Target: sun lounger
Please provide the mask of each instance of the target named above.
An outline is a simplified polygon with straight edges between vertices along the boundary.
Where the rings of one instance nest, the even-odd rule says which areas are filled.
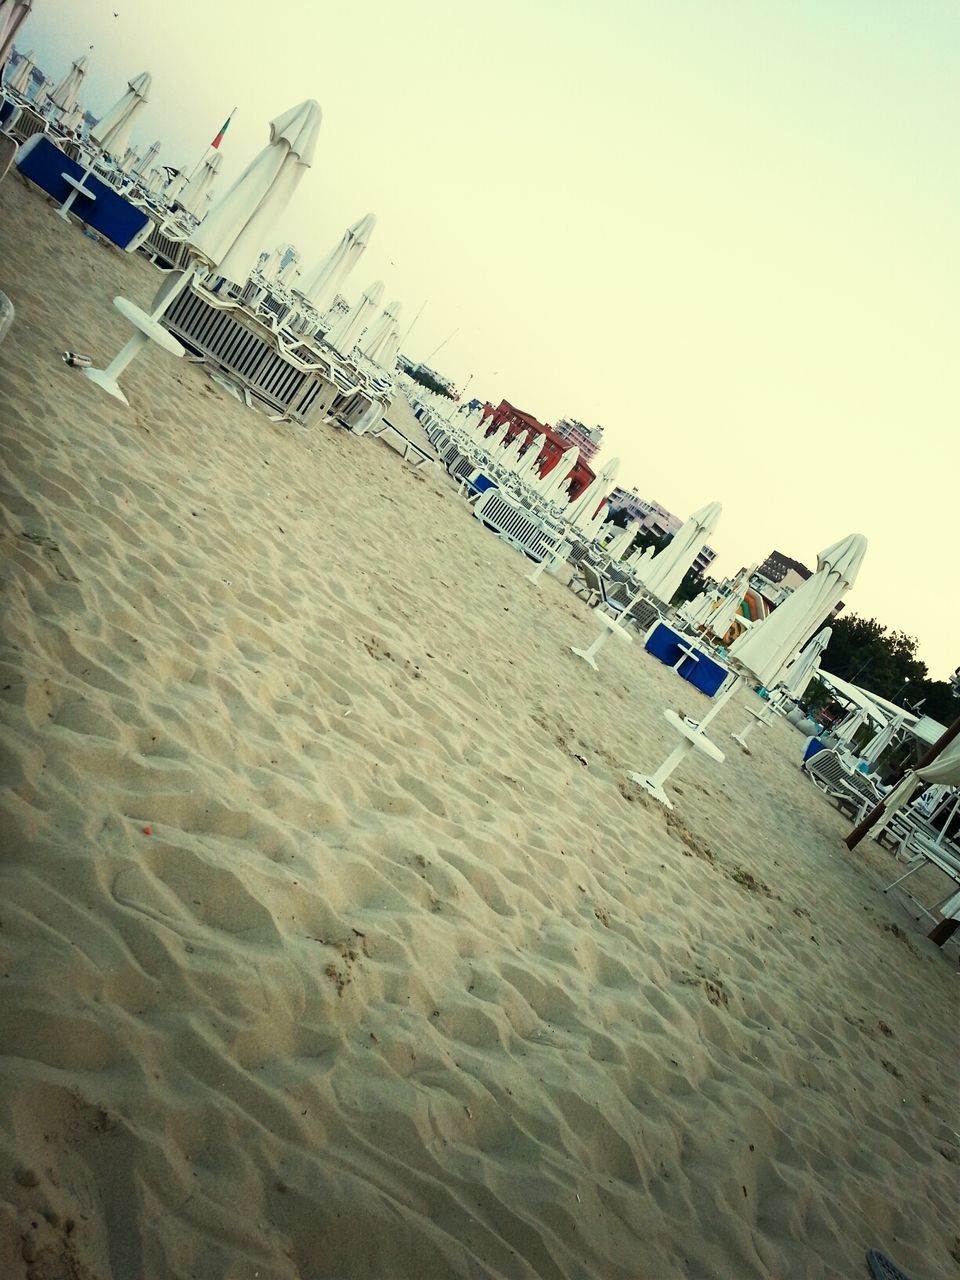
[[[18,111],[8,129],[18,141],[24,142],[30,138],[47,133],[47,122],[44,117],[30,107],[26,106],[18,107]]]
[[[22,113],[23,107],[11,99],[5,97],[0,100],[0,129],[8,133],[13,130]]]
[[[562,532],[548,527],[505,496],[497,486],[484,492],[474,506],[474,514],[485,526],[529,558],[538,562],[555,554],[563,542]]]
[[[921,914],[925,914],[934,919],[939,908],[956,894],[960,881],[960,849],[950,841],[938,844],[921,834],[914,832],[905,840],[904,853],[908,860],[908,870],[884,888],[884,893],[899,885],[920,870],[927,866],[935,867],[945,874],[952,883],[949,891],[929,907],[925,907],[915,898],[910,897],[921,909]]]
[[[197,283],[191,283],[177,298],[162,318],[162,323],[185,347],[237,381],[256,399],[280,417],[309,426],[327,413],[338,389],[329,362],[318,356],[309,362],[298,358],[285,348],[273,331],[234,301],[222,300]]]
[[[188,266],[193,253],[185,232],[174,224],[166,222],[153,225],[139,247],[141,252],[151,260],[160,270],[182,270]]]
[[[819,751],[805,759],[801,766],[814,783],[840,810],[849,814],[856,820],[870,807],[876,804],[882,796],[862,775],[858,775],[846,765],[835,749],[828,748]]]

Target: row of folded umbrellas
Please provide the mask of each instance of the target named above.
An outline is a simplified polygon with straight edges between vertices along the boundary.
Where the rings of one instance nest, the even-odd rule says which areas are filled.
[[[781,684],[786,692],[799,698],[815,674],[832,632],[827,621],[856,580],[868,544],[862,534],[852,534],[820,552],[816,572],[763,620],[755,623],[732,643],[728,654],[738,667],[751,673],[759,684],[771,688]],[[573,502],[564,500],[579,459],[578,450],[567,450],[550,469],[540,470],[544,450],[533,440],[523,452],[526,434],[522,429],[506,444],[511,425],[505,421],[488,437],[482,408],[458,413],[450,425],[465,439],[485,451],[499,469],[511,473],[532,498],[560,507],[560,516],[587,539],[596,536],[607,513],[606,499],[620,463],[614,458]],[[713,501],[692,514],[664,548],[636,549],[622,562],[645,593],[669,605],[706,541],[715,533],[722,506]],[[689,621],[709,628],[718,639],[726,635],[737,615],[756,565],[743,570],[727,595],[706,591],[682,610]],[[636,532],[629,526],[607,543],[605,551],[616,560],[629,550]]]

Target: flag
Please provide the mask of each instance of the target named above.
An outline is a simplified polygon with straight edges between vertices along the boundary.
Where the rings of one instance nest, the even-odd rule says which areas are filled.
[[[234,112],[233,111],[223,124],[210,145],[214,149],[218,149],[226,133],[233,116]]]

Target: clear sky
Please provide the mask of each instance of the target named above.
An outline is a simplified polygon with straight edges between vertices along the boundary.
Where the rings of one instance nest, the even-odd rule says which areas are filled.
[[[813,565],[817,551],[850,532],[865,532],[871,547],[848,607],[919,636],[921,656],[940,679],[960,664],[957,520],[960,490],[958,338],[960,173],[955,151],[960,108],[960,4],[952,0],[485,0],[483,4],[382,0],[332,6],[311,0],[164,0],[38,0],[19,41],[57,79],[80,51],[91,59],[83,105],[99,114],[119,97],[129,76],[149,69],[155,83],[133,141],[162,140],[164,162],[194,164],[232,107],[240,108],[222,149],[227,181],[265,144],[269,118],[308,96],[325,112],[316,162],[272,239],[297,243],[308,266],[368,210],[380,219],[370,248],[346,288],[351,297],[376,277],[404,304],[401,332],[427,300],[404,350],[495,402],[504,396],[546,422],[567,415],[606,427],[605,453],[622,457],[620,481],[683,516],[715,497],[725,506],[714,544],[724,574],[777,549]]]

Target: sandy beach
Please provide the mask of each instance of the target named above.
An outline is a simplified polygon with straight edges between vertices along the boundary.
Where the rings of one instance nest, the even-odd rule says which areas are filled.
[[[653,768],[674,745],[662,709],[702,716],[708,700],[635,645],[608,645],[598,674],[568,653],[595,635],[588,608],[550,577],[539,592],[524,580],[529,565],[482,528],[440,471],[410,469],[382,442],[278,424],[234,401],[197,367],[151,351],[124,375],[131,406],[124,409],[59,360],[67,348],[107,361],[129,336],[110,299],[150,301],[160,277],[146,261],[100,247],[10,176],[0,186],[0,263],[18,318],[0,351],[3,551],[3,774],[0,921],[0,1275],[16,1280],[412,1280],[862,1277],[864,1250],[879,1246],[916,1280],[956,1276],[960,1262],[956,944],[939,952],[903,904],[878,891],[894,874],[892,857],[870,841],[850,855],[840,842],[849,827],[799,772],[802,738],[779,720],[743,755],[728,736],[745,723],[746,692],[722,712],[714,736],[730,748],[724,765],[702,762],[677,774],[677,808],[669,814],[627,781],[628,770]]]

